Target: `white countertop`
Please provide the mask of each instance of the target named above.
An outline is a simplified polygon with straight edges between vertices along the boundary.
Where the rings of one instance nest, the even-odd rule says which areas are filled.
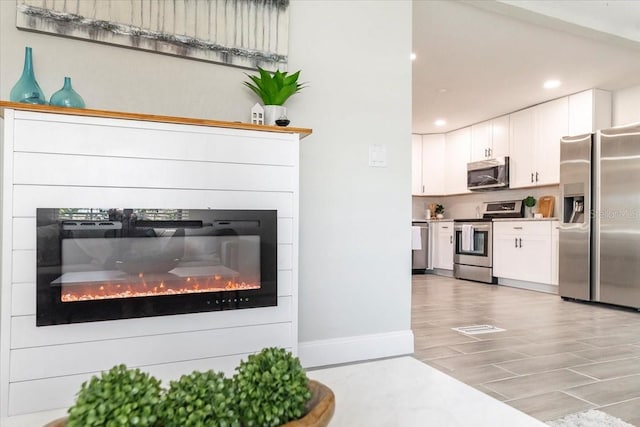
[[[492,220],[496,222],[517,221],[559,221],[559,217],[537,218],[532,218],[495,218]],[[455,219],[412,219],[412,223],[420,223],[453,222]]]
[[[519,411],[505,403],[499,401],[411,357],[394,358],[309,371],[307,376],[329,386],[335,394],[336,402],[335,413],[331,422],[331,426],[388,426],[421,427],[426,425],[460,427],[474,426],[511,427],[544,427],[545,424]]]
[[[497,218],[493,220],[496,221],[501,221],[499,222],[508,221],[555,221],[559,221],[559,218],[555,217],[549,217],[547,218]]]

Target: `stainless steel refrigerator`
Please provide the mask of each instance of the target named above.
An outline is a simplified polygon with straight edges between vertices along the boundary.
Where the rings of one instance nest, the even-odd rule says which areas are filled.
[[[560,172],[562,209],[559,236],[559,292],[562,297],[588,301],[595,301],[640,309],[640,124],[602,130],[597,133],[573,137],[566,137],[561,140],[561,153]]]

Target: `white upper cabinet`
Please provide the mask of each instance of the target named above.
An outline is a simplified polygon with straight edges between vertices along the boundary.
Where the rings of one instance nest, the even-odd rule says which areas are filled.
[[[413,134],[412,137],[412,195],[422,195],[423,191],[422,170],[422,135]]]
[[[535,139],[535,117],[533,107],[510,114],[510,154],[509,175],[510,187],[513,188],[532,185],[530,178],[532,171],[534,168],[533,162]]]
[[[467,188],[467,165],[470,160],[471,132],[471,127],[467,127],[446,134],[445,153],[445,194],[462,194],[471,192]]]
[[[564,97],[517,112],[510,115],[510,188],[516,188],[555,184],[559,183],[560,138],[568,134],[568,98]]]
[[[445,134],[420,135],[414,134],[412,137],[412,195],[442,195],[445,193],[444,184],[445,179],[444,175],[445,167],[443,160],[445,157]]]
[[[429,195],[441,195],[445,194],[445,164],[443,160],[445,157],[445,134],[432,134],[430,135],[423,135],[422,146],[423,183],[424,187],[424,194]]]
[[[600,129],[605,129],[611,127],[612,121],[611,93],[600,89],[592,89],[569,96],[569,129],[568,134],[574,136],[589,133],[593,133]]]
[[[509,155],[509,116],[507,115],[471,126],[471,152],[470,161],[477,161]]]
[[[568,99],[566,97],[535,106],[537,122],[536,124],[537,136],[535,158],[535,185],[546,185],[559,183],[560,173],[559,167],[560,163],[560,139],[564,136],[568,136]]]
[[[492,127],[490,121],[479,123],[471,126],[471,138],[470,161],[477,161],[490,158],[490,150],[492,146]]]

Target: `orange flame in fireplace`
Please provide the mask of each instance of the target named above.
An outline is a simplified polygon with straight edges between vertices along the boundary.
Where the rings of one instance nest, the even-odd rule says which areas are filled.
[[[223,279],[219,274],[209,277],[200,277],[196,278],[188,277],[175,280],[167,280],[166,276],[161,278],[148,278],[142,273],[128,281],[121,282],[85,283],[63,284],[61,291],[61,302],[68,302],[124,298],[148,297],[168,295],[174,295],[241,290],[259,289],[261,285],[257,282],[248,282]]]

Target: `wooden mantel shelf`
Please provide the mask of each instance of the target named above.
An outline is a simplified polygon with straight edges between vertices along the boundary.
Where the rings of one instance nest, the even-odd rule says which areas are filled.
[[[71,115],[145,121],[192,125],[247,130],[252,130],[283,133],[296,133],[300,135],[300,139],[304,138],[312,133],[312,129],[303,128],[257,125],[248,123],[221,121],[205,119],[179,117],[110,111],[104,110],[70,108],[45,105],[39,105],[4,101],[0,101],[0,117],[4,117],[4,110],[9,109],[49,113],[66,114]]]

